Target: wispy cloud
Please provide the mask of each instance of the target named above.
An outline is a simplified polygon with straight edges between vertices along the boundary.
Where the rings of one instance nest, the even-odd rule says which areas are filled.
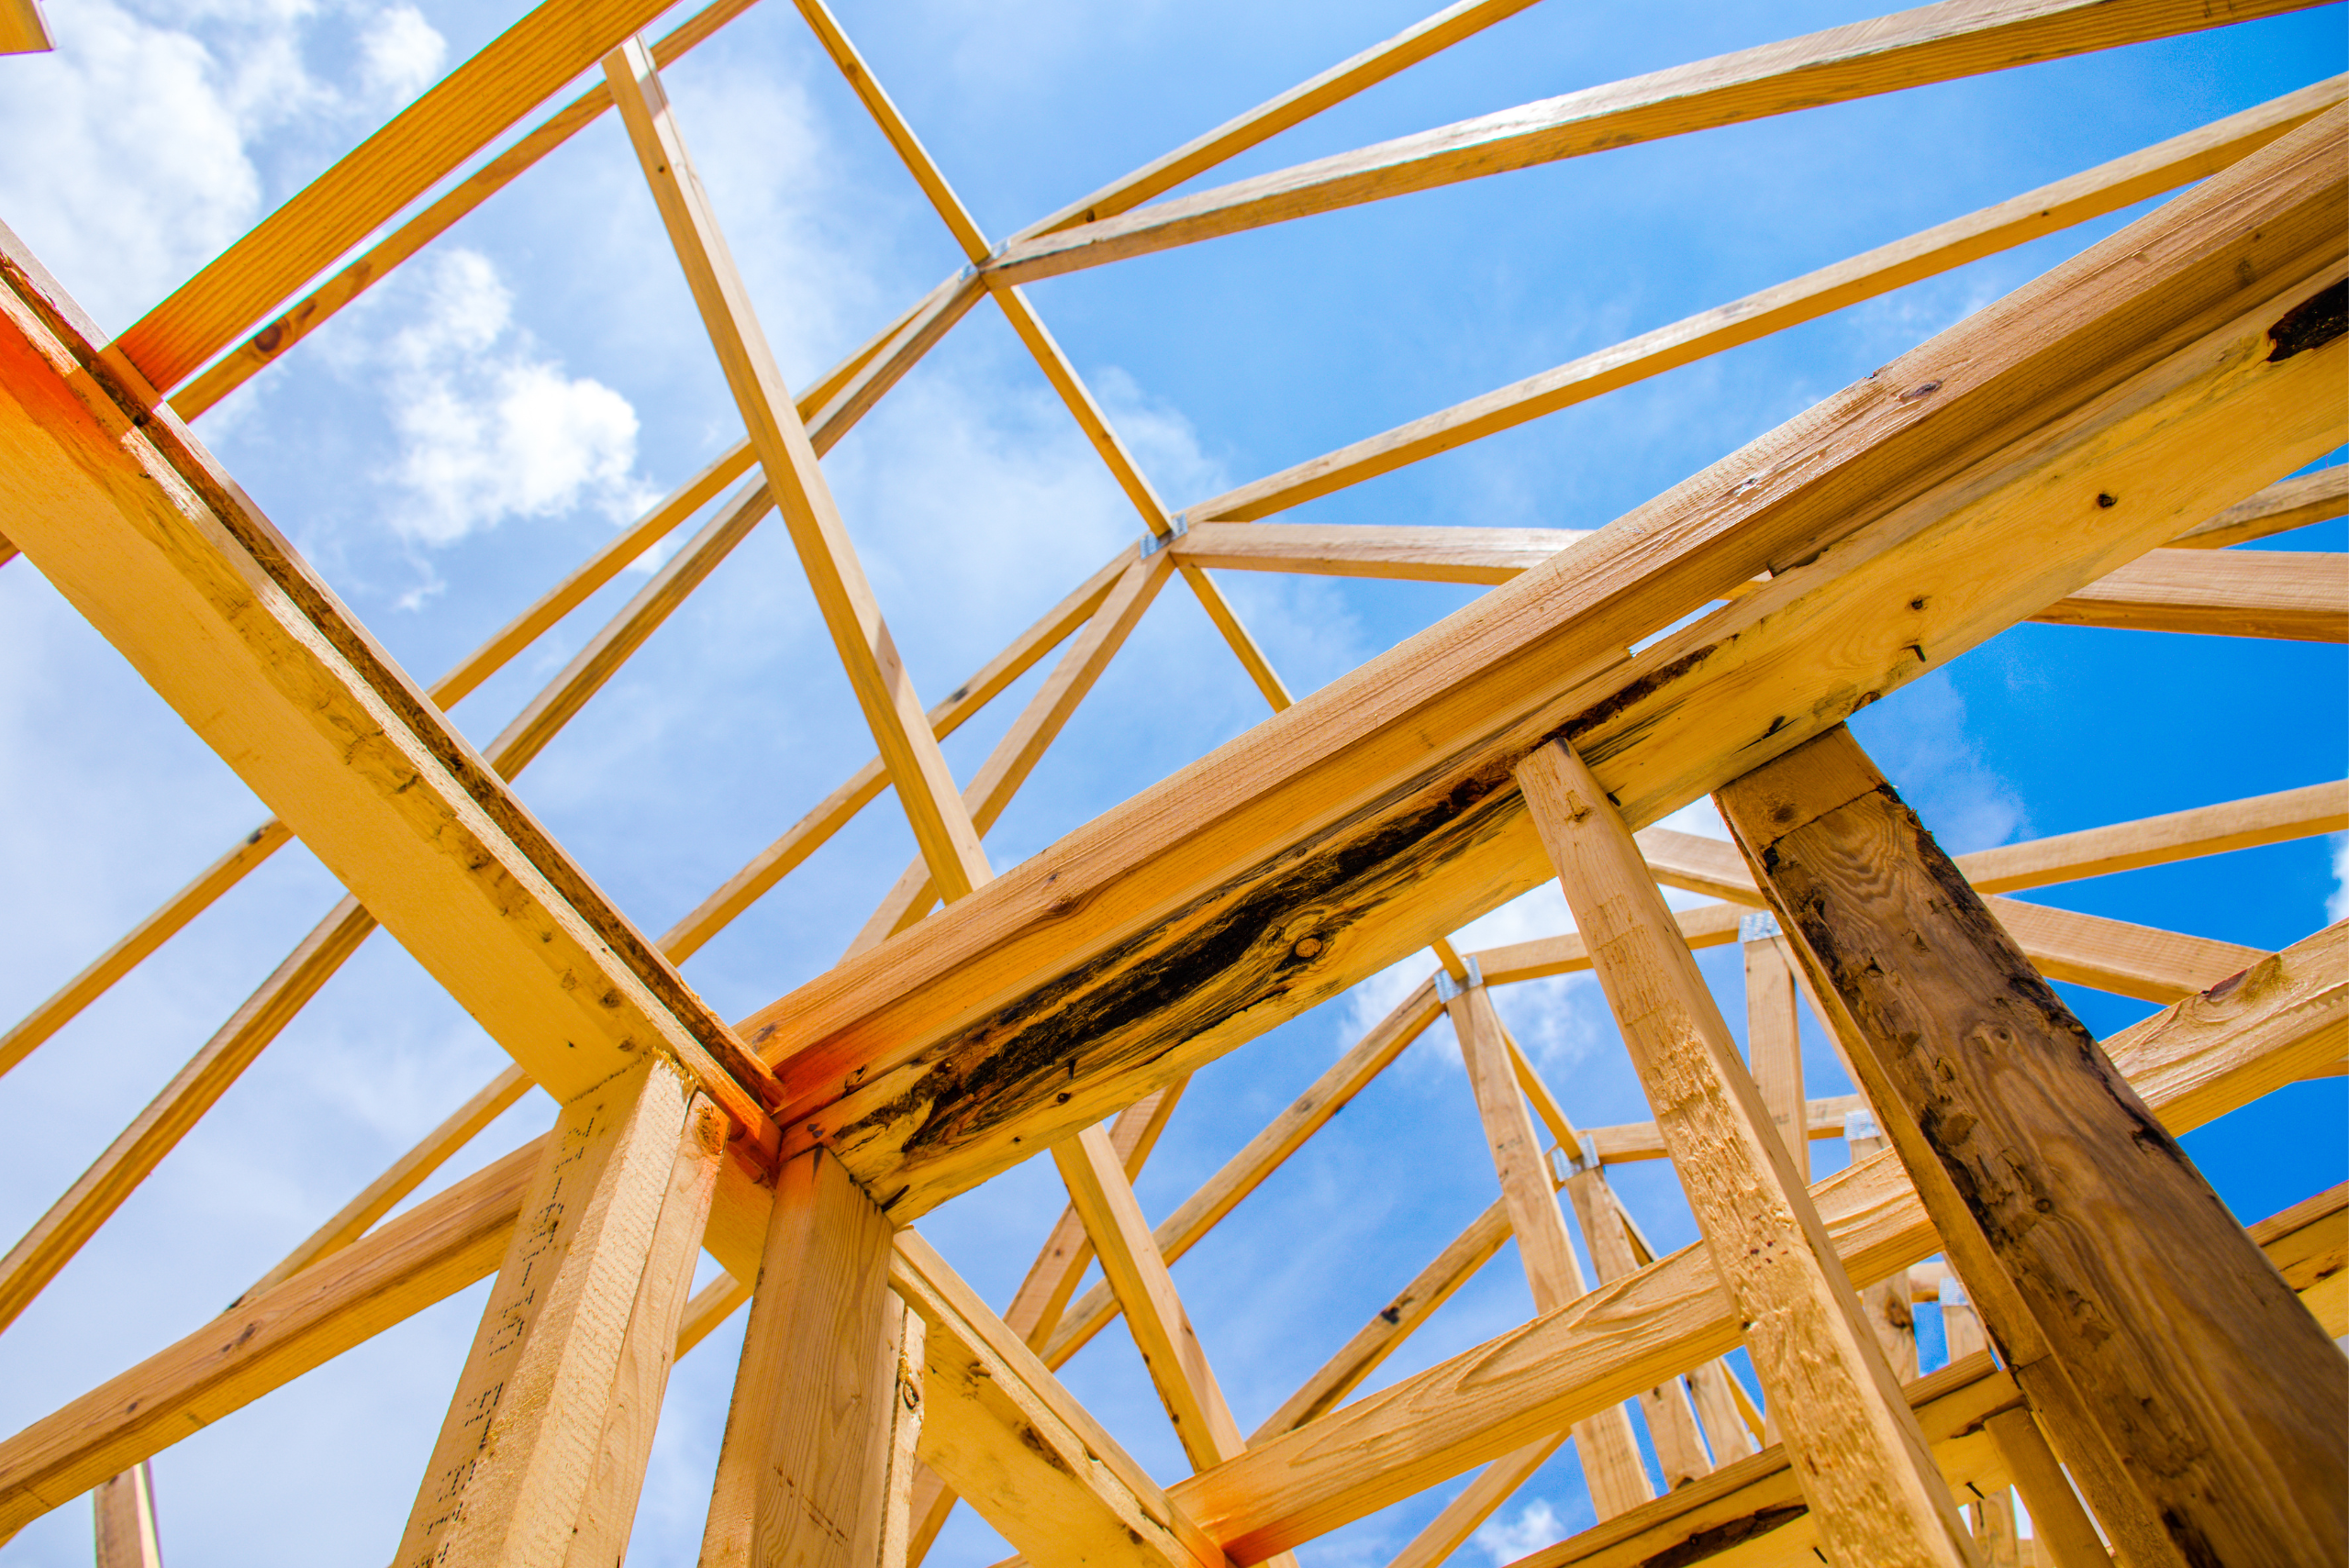
[[[2349,833],[2333,836],[2332,870],[2335,880],[2335,887],[2327,899],[2326,909],[2328,921],[2339,921],[2349,917]]]
[[[1497,1517],[1479,1528],[1473,1538],[1474,1544],[1486,1552],[1494,1564],[1505,1564],[1560,1540],[1566,1533],[1548,1501],[1537,1498],[1521,1507],[1513,1518]]]
[[[2014,787],[1985,761],[1968,729],[1966,703],[1945,670],[1919,680],[1854,718],[1854,724],[1872,756],[1946,851],[1957,854],[2006,843],[2031,830],[2027,808]]]

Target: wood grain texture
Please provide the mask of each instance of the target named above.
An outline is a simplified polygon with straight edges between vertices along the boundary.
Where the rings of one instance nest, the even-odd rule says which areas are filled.
[[[1818,1562],[1819,1531],[1783,1448],[1775,1446],[1618,1519],[1609,1521],[1515,1562],[1509,1568],[1632,1568],[1715,1561],[1744,1564]],[[2021,1408],[2021,1393],[1987,1356],[1976,1353],[1903,1388],[1940,1465],[1954,1485],[2004,1485],[2004,1459],[1981,1433],[1982,1424],[1999,1410]]]
[[[1853,1064],[1948,1245],[1949,1256],[2027,1388],[2064,1391],[2048,1418],[2064,1455],[2123,1550],[2178,1562],[2349,1562],[2349,1441],[2338,1416],[2349,1404],[2349,1367],[2122,1074],[2042,979],[1844,728],[1836,728],[1724,789],[1717,798],[1847,1040],[1862,1042]]]
[[[2111,1561],[2093,1523],[2079,1503],[2072,1484],[2046,1443],[2029,1408],[2019,1407],[1991,1415],[1984,1423],[2029,1511],[2043,1559],[2056,1568],[2104,1568]],[[2011,1529],[2010,1507],[2007,1517]]]
[[[2155,550],[2061,601],[2032,618],[2043,622],[2140,630],[2332,642],[2349,641],[2349,557],[2325,552]]]
[[[2174,548],[2219,549],[2266,537],[2343,515],[2349,507],[2349,467],[2334,466],[2300,477],[2280,481],[2171,540]]]
[[[150,1465],[143,1462],[102,1484],[93,1494],[96,1568],[163,1568]]]
[[[963,897],[991,876],[974,828],[882,615],[689,155],[651,55],[632,39],[605,57],[605,72],[704,323],[828,628],[922,852],[948,901]]]
[[[920,1456],[1031,1562],[1048,1568],[1119,1564],[1141,1568],[1229,1568],[1224,1554],[1060,1385],[1037,1358],[915,1232],[900,1231],[890,1260],[890,1288],[926,1322],[926,1381]]]
[[[1250,1456],[1176,1485],[1186,1507],[1237,1543],[1262,1537],[1292,1545],[1497,1457],[1735,1346],[1738,1329],[1698,1247],[1685,1249],[1576,1304],[1277,1440],[1260,1433]],[[495,1163],[0,1443],[0,1529],[12,1529],[495,1271],[540,1147],[535,1142]],[[2349,921],[2282,951],[2218,993],[2176,1005],[2104,1042],[2108,1052],[2173,1134],[2182,1134],[2349,1052]],[[1874,1282],[1940,1251],[1941,1242],[1889,1153],[1828,1178],[1814,1189],[1820,1209],[1855,1278]],[[705,1247],[738,1277],[756,1274],[772,1196],[731,1160],[723,1164]],[[1487,1212],[1488,1257],[1508,1233],[1498,1203]],[[900,1233],[899,1258],[918,1239]]]
[[[1766,936],[1742,941],[1746,994],[1748,1061],[1762,1101],[1800,1180],[1807,1187],[1810,1179],[1809,1108],[1804,1088],[1798,1000],[1792,967],[1783,937]]]
[[[2341,100],[2349,80],[2336,78],[1869,251],[1645,333],[1207,499],[1186,509],[1195,528],[1208,522],[1256,520],[1641,380],[2216,172]],[[1464,575],[1442,574],[1442,581],[1506,581],[1495,573],[1509,558],[1472,550],[1452,558]],[[1235,550],[1229,565],[1246,567],[1245,549],[1220,531],[1207,536],[1208,548]],[[1322,558],[1355,570],[1353,552],[1340,550]],[[1422,555],[1413,575],[1436,575],[1435,559]],[[2254,522],[2231,524],[2222,542],[2235,542]],[[1377,534],[1379,529],[1359,527],[1330,533]]]
[[[1531,885],[1539,867],[1507,769],[1544,735],[1564,726],[1642,825],[2087,582],[2338,442],[2342,343],[2267,363],[2266,328],[2328,281],[2349,229],[2332,110],[1550,563],[1497,590],[1030,859],[977,897],[754,1016],[795,1103],[793,1140],[835,1146],[894,1213],[914,1214],[1298,1012]],[[1621,650],[1770,566],[1786,566],[1768,585],[1624,660]],[[2098,492],[2148,499],[2101,509]]]
[[[441,177],[667,8],[662,0],[545,0],[265,218],[124,333],[119,344],[130,361],[156,388],[168,390]]]
[[[1705,1448],[1688,1396],[1678,1378],[1672,1378],[1640,1395],[1640,1403],[1663,1477],[1663,1490],[1667,1494],[1709,1473],[1714,1465]],[[1595,1166],[1577,1172],[1567,1179],[1566,1189],[1600,1284],[1609,1284],[1636,1273],[1642,1262],[1635,1251],[1620,1201],[1601,1172]]]
[[[1587,1288],[1556,1194],[1556,1182],[1518,1080],[1511,1052],[1486,985],[1464,989],[1447,1005],[1537,1314],[1554,1310],[1585,1294]],[[1655,1495],[1626,1409],[1619,1406],[1575,1423],[1571,1431],[1593,1507],[1602,1519],[1635,1507]],[[1437,1522],[1450,1537],[1425,1560],[1439,1562],[1548,1458],[1551,1446],[1537,1444],[1495,1463]]]
[[[1878,1345],[1862,1318],[1851,1281],[1766,1107],[1625,825],[1582,760],[1562,741],[1531,753],[1516,773],[1649,1100],[1723,1286],[1744,1325],[1744,1342],[1831,1557],[1844,1561],[1970,1566],[1976,1560],[1954,1502]]]
[[[1313,214],[1605,150],[2300,8],[2289,0],[2250,0],[2221,14],[2172,0],[2093,5],[2075,0],[1947,0],[1930,6],[1605,84],[1323,159],[1015,243],[990,265],[996,276],[1015,283],[1053,275]]]
[[[508,1052],[565,1100],[647,1053],[676,1057],[754,1134],[766,1112],[717,1060],[726,1055],[756,1081],[763,1071],[515,797],[493,769],[381,650],[168,410],[146,408],[104,375],[90,326],[10,239],[0,241],[0,438],[12,531],[55,584]]]
[[[615,1077],[563,1107],[543,1150],[394,1561],[412,1568],[442,1562],[524,1564],[562,1561],[583,1527],[602,1540],[615,1513],[631,1517],[665,1372],[725,1137],[722,1125],[693,1117],[694,1088],[668,1064],[655,1062]],[[658,1362],[652,1409],[643,1409],[643,1356]],[[662,1321],[634,1332],[647,1286]],[[684,1194],[673,1194],[681,1149],[687,1158]]]
[[[831,1155],[818,1150],[786,1162],[777,1174],[763,1251],[722,1441],[700,1560],[706,1568],[749,1563],[805,1563],[809,1568],[864,1568],[877,1561],[888,1492],[899,1336],[888,1314],[891,1227]]]

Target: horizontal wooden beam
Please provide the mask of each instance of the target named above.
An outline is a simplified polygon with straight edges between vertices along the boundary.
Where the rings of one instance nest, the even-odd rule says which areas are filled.
[[[2338,1338],[2349,1334],[2349,1184],[2342,1184],[2247,1228],[2254,1240],[2258,1243],[2329,1335]]]
[[[1733,1545],[1756,1561],[1816,1562],[1817,1527],[1781,1445],[1774,1445],[1638,1508],[1510,1563],[1509,1568],[1641,1568],[1658,1560],[1676,1563],[1699,1562]],[[2007,1485],[2006,1467],[1983,1424],[2000,1411],[2023,1408],[2021,1394],[1986,1352],[1977,1352],[1907,1385],[1903,1389],[1932,1447],[1933,1458],[1952,1487],[1998,1491]]]
[[[1601,1164],[1632,1162],[1666,1158],[1667,1153],[1659,1130],[1653,1121],[1587,1128],[1582,1129]],[[1862,1096],[1852,1095],[1813,1099],[1807,1102],[1807,1136],[1813,1140],[1843,1137],[1847,1119],[1867,1109]]]
[[[13,536],[59,589],[518,1062],[564,1102],[650,1051],[672,1056],[759,1142],[768,1117],[757,1093],[764,1070],[526,810],[489,763],[383,651],[169,410],[152,406],[107,369],[104,338],[22,250],[0,235],[0,466]]]
[[[1311,1539],[1506,1452],[1736,1346],[1740,1328],[1698,1243],[1491,1341],[1378,1391],[1168,1491],[1242,1562]],[[2218,993],[2178,1004],[2104,1042],[2110,1056],[2172,1133],[2182,1133],[2254,1099],[2349,1048],[2349,921],[2295,944]],[[1889,1276],[1940,1249],[1939,1237],[1889,1150],[1816,1184],[1813,1198],[1855,1284]]]
[[[2349,78],[2333,78],[2054,183],[1598,350],[1201,501],[1185,511],[1191,523],[1256,520],[1709,356],[2214,173],[2342,99]]]
[[[792,1099],[793,1143],[826,1141],[898,1218],[915,1215],[1316,1003],[1536,884],[1540,862],[1507,769],[1546,733],[1571,733],[1636,828],[1958,653],[2337,443],[2349,429],[2331,395],[2349,344],[2268,359],[2269,329],[2333,281],[2349,232],[2334,109],[1542,567],[1506,585],[1031,858],[980,894],[751,1018]],[[1625,659],[1622,651],[1776,563],[1769,584]],[[1920,606],[1891,618],[1876,610],[1893,591]]]
[[[1929,6],[1601,85],[1336,155],[1014,243],[990,267],[997,277],[1013,283],[1058,274],[1307,216],[1605,150],[2299,9],[2297,0],[2247,0],[2223,14],[2179,0],[1947,0]]]
[[[2349,641],[2349,556],[2328,552],[2155,550],[2034,616],[2041,622],[2116,628],[2331,642]]]

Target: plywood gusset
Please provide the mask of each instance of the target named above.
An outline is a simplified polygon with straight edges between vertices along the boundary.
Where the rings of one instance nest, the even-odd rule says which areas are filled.
[[[2349,1564],[2349,1270],[2339,1188],[2245,1230],[2192,1167],[2176,1136],[2349,1060],[2349,921],[2272,953],[2009,895],[2061,883],[2349,829],[2340,780],[1949,858],[1842,727],[1851,713],[2021,621],[2314,642],[2349,642],[2349,573],[2338,554],[2227,549],[2349,511],[2343,469],[2290,477],[2349,439],[2349,79],[2334,78],[1178,508],[1168,505],[1020,284],[1553,160],[2287,12],[2305,0],[1955,0],[1647,74],[1177,196],[1175,187],[1531,4],[1464,0],[996,243],[823,0],[794,3],[968,261],[796,397],[785,386],[660,76],[749,7],[717,0],[651,42],[647,0],[545,0],[117,337],[106,339],[14,234],[0,232],[0,565],[20,551],[275,812],[0,1038],[5,1074],[297,836],[349,894],[0,1262],[0,1331],[27,1308],[381,923],[514,1059],[211,1322],[0,1443],[0,1536],[94,1491],[102,1564],[159,1562],[151,1456],[480,1280],[495,1280],[396,1562],[613,1562],[626,1548],[672,1363],[749,1307],[702,1561],[908,1568],[964,1502],[1036,1565],[1261,1563],[1472,1471],[1393,1564],[1441,1563],[1569,1440],[1599,1522],[1520,1564],[2017,1562],[2016,1491],[2044,1562]],[[617,107],[747,434],[428,688],[408,679],[189,427],[610,107]],[[510,784],[774,509],[780,511],[878,752],[655,941],[639,931],[526,808]],[[818,462],[985,296],[994,299],[1144,530],[948,696],[923,706]],[[1311,500],[1962,264],[2163,195],[2129,226],[1601,529],[1265,522]],[[1443,1016],[1456,1037],[1500,1196],[1252,1432],[1242,1432],[1170,1270]],[[1000,873],[981,843],[1177,573],[1274,712],[1267,721]],[[920,850],[832,968],[740,1021],[718,1018],[677,969],[885,792]],[[1190,1197],[1152,1224],[1133,1185],[1197,1070],[1400,962],[1427,976]],[[1488,587],[1465,608],[1315,693],[1295,699],[1209,571],[1395,578]],[[1579,1127],[1500,1019],[1493,988],[1582,970],[1598,976],[1654,1118]],[[1047,1151],[1071,1200],[999,1315],[918,1234],[924,1214]],[[1056,1370],[1122,1317],[1193,1471],[1162,1485],[1068,1393]],[[639,558],[700,525],[500,734],[476,748],[448,714]],[[1534,1306],[1526,1323],[1364,1396],[1364,1383],[1511,1240]],[[1702,1239],[1659,1257],[1608,1168],[1670,1158]],[[534,1085],[561,1107],[548,1134],[394,1212]],[[1464,954],[1455,932],[1555,878],[1574,931]],[[985,763],[958,784],[939,743],[1057,652]],[[1750,1051],[1742,1055],[1691,952],[1740,941]],[[2047,983],[2110,990],[2164,1010],[2098,1042]],[[1816,1013],[1860,1092],[1807,1098],[1798,1029]],[[1943,1302],[1950,1362],[1920,1378],[1907,1308]],[[0,50],[46,45],[39,6],[0,5]],[[1658,825],[1711,795],[1733,842]],[[1813,1182],[1811,1143],[1840,1137],[1854,1163]],[[726,1273],[691,1294],[701,1251]]]

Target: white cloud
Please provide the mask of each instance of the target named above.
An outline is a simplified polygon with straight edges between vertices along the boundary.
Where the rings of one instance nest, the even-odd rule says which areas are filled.
[[[361,77],[373,97],[386,105],[403,105],[433,83],[441,74],[447,53],[446,40],[412,5],[395,5],[372,17],[361,36]]]
[[[1918,680],[1854,721],[1872,756],[1946,851],[1958,854],[2006,843],[2030,829],[2027,809],[2010,784],[1984,762],[1967,731],[1965,702],[1944,670]]]
[[[2332,841],[2332,871],[2336,884],[2326,903],[2327,921],[2339,921],[2349,917],[2349,834],[2334,835]]]
[[[410,495],[388,515],[401,535],[424,545],[444,545],[509,517],[546,516],[592,501],[618,520],[640,511],[655,497],[634,473],[639,420],[629,400],[596,380],[567,377],[512,320],[512,296],[487,257],[458,248],[418,262],[427,295],[421,318],[393,335],[380,351],[389,372],[386,392],[401,452],[388,477]]]
[[[1474,1544],[1486,1552],[1495,1564],[1508,1563],[1562,1540],[1565,1532],[1548,1501],[1536,1498],[1519,1511],[1513,1521],[1497,1517],[1480,1528],[1473,1537]]]

